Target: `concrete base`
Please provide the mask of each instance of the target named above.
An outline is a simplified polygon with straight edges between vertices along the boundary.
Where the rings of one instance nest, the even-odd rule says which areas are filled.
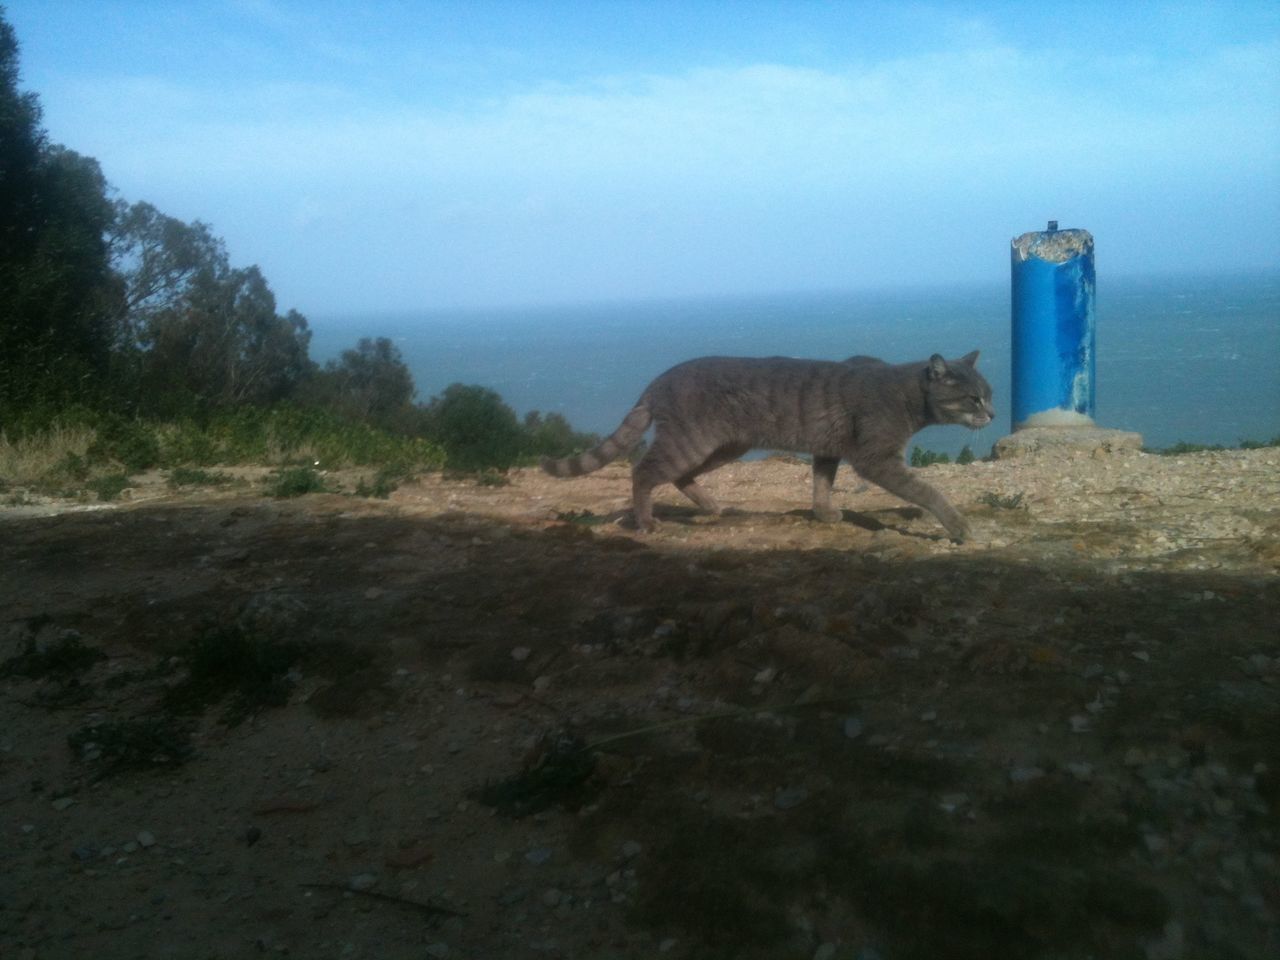
[[[994,444],[993,453],[996,459],[1011,459],[1016,457],[1047,453],[1101,456],[1125,450],[1141,450],[1143,436],[1134,432],[1088,426],[1025,427],[1002,438]]]

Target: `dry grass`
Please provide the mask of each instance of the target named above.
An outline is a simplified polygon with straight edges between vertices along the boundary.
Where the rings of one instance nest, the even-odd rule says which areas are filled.
[[[83,425],[70,426],[55,424],[45,431],[12,441],[0,430],[0,481],[13,486],[31,486],[46,482],[71,458],[85,459],[97,433],[91,428]]]

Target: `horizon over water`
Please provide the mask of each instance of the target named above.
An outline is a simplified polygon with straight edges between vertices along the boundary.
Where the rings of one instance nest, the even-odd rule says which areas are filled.
[[[702,355],[791,356],[837,360],[863,353],[894,362],[922,359],[937,351],[952,359],[979,348],[979,368],[992,384],[997,413],[995,422],[977,433],[958,427],[931,427],[916,435],[911,444],[955,455],[968,443],[979,457],[1010,430],[1010,301],[1008,283],[1000,285],[661,300],[548,307],[448,310],[312,319],[312,358],[323,363],[354,347],[361,337],[388,337],[399,348],[424,403],[455,381],[494,389],[522,417],[531,410],[562,413],[577,430],[608,434],[617,426],[651,379],[678,362]],[[1280,436],[1280,272],[1219,275],[1099,278],[1096,305],[1096,421],[1100,426],[1140,432],[1149,448],[1184,442],[1230,445]]]

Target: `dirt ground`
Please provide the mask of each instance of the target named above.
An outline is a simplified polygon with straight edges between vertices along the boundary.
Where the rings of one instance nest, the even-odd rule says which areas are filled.
[[[380,501],[330,493],[271,500],[251,485],[171,491],[160,476],[142,477],[118,504],[30,503],[0,511],[0,956],[18,958],[804,958],[1273,958],[1280,947],[1280,449],[1160,457],[1096,449],[925,470],[972,520],[974,540],[952,545],[936,522],[843,471],[837,497],[845,522],[820,525],[807,512],[808,467],[790,458],[732,464],[708,478],[727,515],[699,517],[668,487],[651,537],[626,526],[627,468],[565,482],[522,470],[504,487],[428,476]]]

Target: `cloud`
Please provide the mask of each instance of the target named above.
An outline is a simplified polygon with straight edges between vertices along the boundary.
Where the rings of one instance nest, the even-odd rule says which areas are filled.
[[[437,100],[381,97],[341,71],[325,82],[202,87],[138,75],[96,82],[79,90],[80,124],[93,132],[83,150],[105,160],[108,175],[132,198],[179,197],[209,206],[175,214],[206,219],[254,257],[305,271],[299,237],[317,264],[368,265],[403,293],[479,282],[556,296],[550,277],[563,277],[561,298],[584,286],[571,275],[590,269],[602,296],[610,287],[678,292],[721,285],[820,286],[886,275],[928,230],[956,235],[973,226],[998,236],[1036,227],[1043,216],[1102,216],[1131,207],[1134,225],[1158,209],[1177,219],[1180,196],[1220,195],[1226,221],[1243,183],[1263,191],[1251,207],[1276,205],[1274,158],[1280,151],[1276,72],[1280,51],[1275,42],[1209,48],[1172,57],[1102,53],[1059,57],[995,42],[975,25],[970,46],[821,68],[772,63],[610,75]],[[296,232],[275,242],[250,225],[278,209]],[[959,242],[951,253],[957,274],[978,269],[976,257]]]

